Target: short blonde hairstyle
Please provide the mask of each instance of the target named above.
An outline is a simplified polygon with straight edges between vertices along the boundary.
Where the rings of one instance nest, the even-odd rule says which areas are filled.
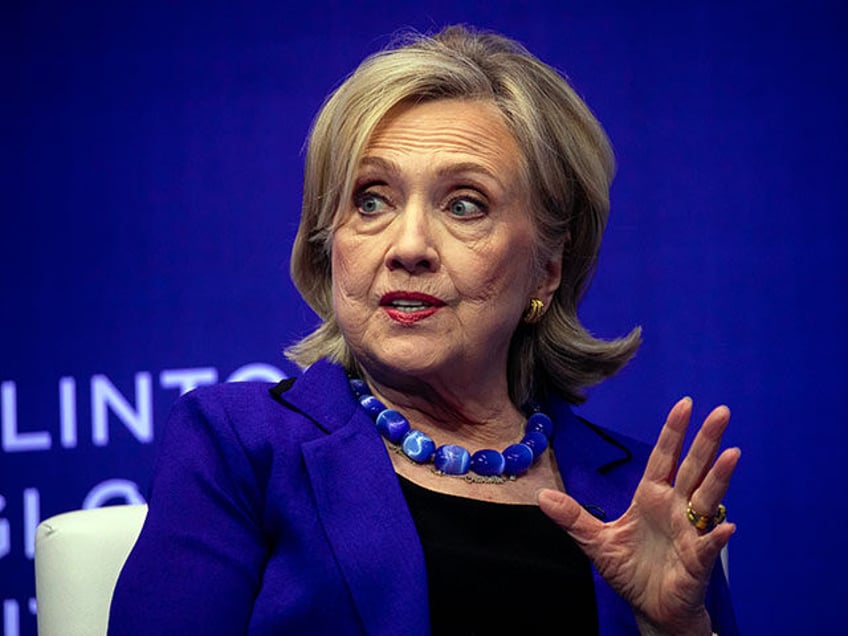
[[[507,372],[512,402],[519,406],[532,397],[555,392],[574,404],[585,400],[584,389],[614,374],[633,356],[640,343],[639,327],[622,339],[607,341],[594,338],[580,323],[576,310],[594,271],[609,210],[609,189],[614,172],[614,159],[607,137],[590,110],[562,76],[528,52],[521,44],[499,35],[453,25],[432,36],[409,35],[392,47],[368,57],[326,101],[315,120],[309,136],[305,170],[302,214],[291,257],[291,276],[300,293],[324,322],[313,332],[287,350],[287,356],[303,367],[325,357],[355,371],[356,365],[335,318],[332,303],[331,239],[334,225],[351,198],[358,163],[375,128],[392,108],[402,103],[444,99],[484,99],[496,105],[523,152],[530,186],[537,241],[537,260],[539,265],[562,249],[562,282],[540,323],[517,325],[510,347]]]

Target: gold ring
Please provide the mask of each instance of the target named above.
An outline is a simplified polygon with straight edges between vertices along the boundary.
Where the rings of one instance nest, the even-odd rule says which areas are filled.
[[[686,514],[689,521],[697,530],[704,532],[709,532],[726,519],[726,508],[723,504],[719,504],[715,515],[705,515],[698,513],[694,510],[690,501],[687,506]]]

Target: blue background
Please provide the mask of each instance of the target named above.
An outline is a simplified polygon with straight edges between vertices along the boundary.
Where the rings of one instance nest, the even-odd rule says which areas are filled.
[[[767,3],[738,7],[731,3],[617,2],[316,2],[293,9],[278,3],[88,3],[84,9],[67,3],[19,2],[4,5],[2,23],[0,295],[0,382],[15,382],[17,434],[49,433],[50,450],[0,450],[0,549],[0,583],[5,635],[34,634],[32,564],[26,553],[25,492],[37,492],[39,518],[81,506],[87,492],[105,479],[126,479],[146,488],[155,444],[178,390],[163,386],[158,374],[167,369],[214,367],[222,380],[246,363],[266,363],[292,374],[280,351],[316,322],[287,279],[287,258],[299,215],[303,143],[313,115],[330,89],[401,26],[423,30],[464,21],[518,38],[545,61],[565,71],[607,128],[619,158],[612,216],[595,283],[581,310],[585,322],[595,333],[612,338],[642,324],[646,342],[624,373],[594,390],[581,412],[594,421],[653,440],[668,408],[681,395],[692,394],[700,418],[716,403],[729,403],[734,415],[727,441],[744,452],[726,504],[739,529],[730,546],[730,574],[741,628],[748,634],[837,634],[844,630],[845,467],[848,461],[844,392],[846,348],[846,207],[843,203],[846,137],[846,11],[837,2]],[[143,444],[112,414],[108,445],[93,444],[90,379],[101,373],[135,406],[135,374],[151,373],[154,441]],[[79,440],[67,449],[59,443],[59,380],[65,376],[74,378]]]

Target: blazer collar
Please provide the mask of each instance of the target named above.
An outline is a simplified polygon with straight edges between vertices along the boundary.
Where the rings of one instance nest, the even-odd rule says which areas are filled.
[[[557,424],[553,446],[560,472],[566,491],[594,515],[602,520],[613,520],[622,514],[629,507],[634,483],[638,482],[639,462],[633,462],[633,449],[620,438],[576,416],[566,402],[556,399],[547,404],[547,412]]]
[[[279,401],[308,418],[327,434],[333,432],[347,424],[358,406],[350,391],[346,373],[342,367],[322,359],[306,370],[303,375],[295,379],[285,379],[271,389],[272,395]]]

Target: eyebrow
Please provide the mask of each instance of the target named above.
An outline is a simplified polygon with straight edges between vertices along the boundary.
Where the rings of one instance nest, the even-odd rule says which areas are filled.
[[[482,175],[494,181],[502,189],[507,189],[502,180],[493,172],[481,164],[474,162],[462,162],[444,166],[438,169],[436,175],[441,178],[449,177],[465,173],[474,173]],[[376,156],[364,156],[359,163],[360,167],[376,167],[392,174],[396,174],[400,172],[399,166],[395,162]]]

